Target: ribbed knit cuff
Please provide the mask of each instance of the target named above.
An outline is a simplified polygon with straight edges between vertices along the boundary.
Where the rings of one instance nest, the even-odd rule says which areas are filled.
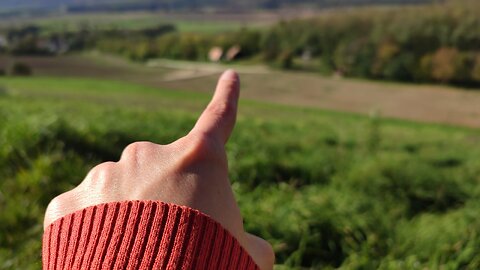
[[[186,207],[155,201],[130,201],[126,202],[115,202],[92,206],[68,215],[56,221],[45,229],[43,240],[43,269],[250,269],[259,269],[253,260],[234,237],[216,221],[199,211]]]

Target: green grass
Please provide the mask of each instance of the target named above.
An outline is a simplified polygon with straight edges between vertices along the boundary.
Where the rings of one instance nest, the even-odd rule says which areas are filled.
[[[18,20],[15,24],[24,23],[34,23],[39,25],[43,29],[44,33],[49,33],[61,31],[77,31],[86,26],[104,29],[118,29],[135,30],[148,28],[157,26],[160,24],[174,24],[179,32],[212,33],[234,31],[246,26],[251,27],[261,27],[263,24],[259,22],[250,22],[246,23],[238,20],[228,20],[222,21],[207,19],[200,20],[197,18],[182,18],[178,19],[172,15],[148,13],[131,12],[131,13],[112,14],[98,13],[80,14],[64,16],[54,16],[35,19]]]
[[[478,269],[480,265],[480,186],[480,134],[478,130],[416,123],[247,101],[242,101],[237,126],[227,148],[230,164],[230,175],[248,230],[265,238],[273,244],[277,258],[278,269],[318,268],[331,269]],[[0,269],[40,269],[40,247],[43,213],[48,202],[54,196],[77,185],[92,166],[102,161],[118,159],[123,148],[132,141],[141,140],[168,143],[187,133],[209,99],[208,95],[194,92],[162,90],[113,81],[51,78],[0,78]]]

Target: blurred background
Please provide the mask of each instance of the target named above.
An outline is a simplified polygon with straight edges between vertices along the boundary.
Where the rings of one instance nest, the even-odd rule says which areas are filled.
[[[277,269],[480,269],[480,264],[480,68],[480,2],[473,0],[248,0],[243,1],[195,0],[1,0],[0,5],[0,269],[41,269],[41,243],[43,215],[48,202],[55,196],[79,184],[90,168],[101,162],[118,160],[124,147],[133,141],[145,140],[166,144],[187,133],[210,98],[219,74],[227,68],[234,68],[241,75],[242,89],[238,124],[227,147],[232,185],[244,217],[246,230],[271,241],[276,254]]]

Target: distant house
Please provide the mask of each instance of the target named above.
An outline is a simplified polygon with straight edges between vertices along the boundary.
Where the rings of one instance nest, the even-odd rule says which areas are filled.
[[[240,54],[241,53],[241,49],[240,45],[235,45],[230,48],[229,49],[226,54],[225,57],[227,61],[232,61],[236,59]]]
[[[222,48],[220,47],[215,47],[211,48],[208,54],[209,60],[212,62],[219,62],[221,59],[224,53]]]
[[[37,48],[43,51],[45,51],[52,54],[61,54],[66,53],[69,49],[68,43],[62,39],[45,38],[43,39],[39,39],[36,44]]]
[[[218,62],[222,60],[223,59],[227,61],[231,61],[235,60],[240,54],[241,52],[241,48],[239,45],[235,45],[225,51],[220,47],[216,46],[210,49],[208,56],[209,60],[212,62]]]
[[[308,49],[306,49],[302,52],[302,56],[301,57],[303,61],[303,62],[307,63],[311,61],[312,59],[312,52],[311,50],[307,48]]]

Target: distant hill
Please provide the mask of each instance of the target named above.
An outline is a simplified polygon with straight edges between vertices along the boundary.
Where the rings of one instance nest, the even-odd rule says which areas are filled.
[[[57,11],[70,12],[107,11],[153,10],[192,10],[208,8],[221,9],[240,9],[244,10],[255,9],[273,9],[291,6],[303,5],[324,8],[332,7],[387,4],[417,4],[431,2],[436,0],[240,0],[155,0],[139,0],[135,1],[131,0],[2,0],[0,3],[0,15],[4,15],[16,13],[34,13],[53,12]]]

